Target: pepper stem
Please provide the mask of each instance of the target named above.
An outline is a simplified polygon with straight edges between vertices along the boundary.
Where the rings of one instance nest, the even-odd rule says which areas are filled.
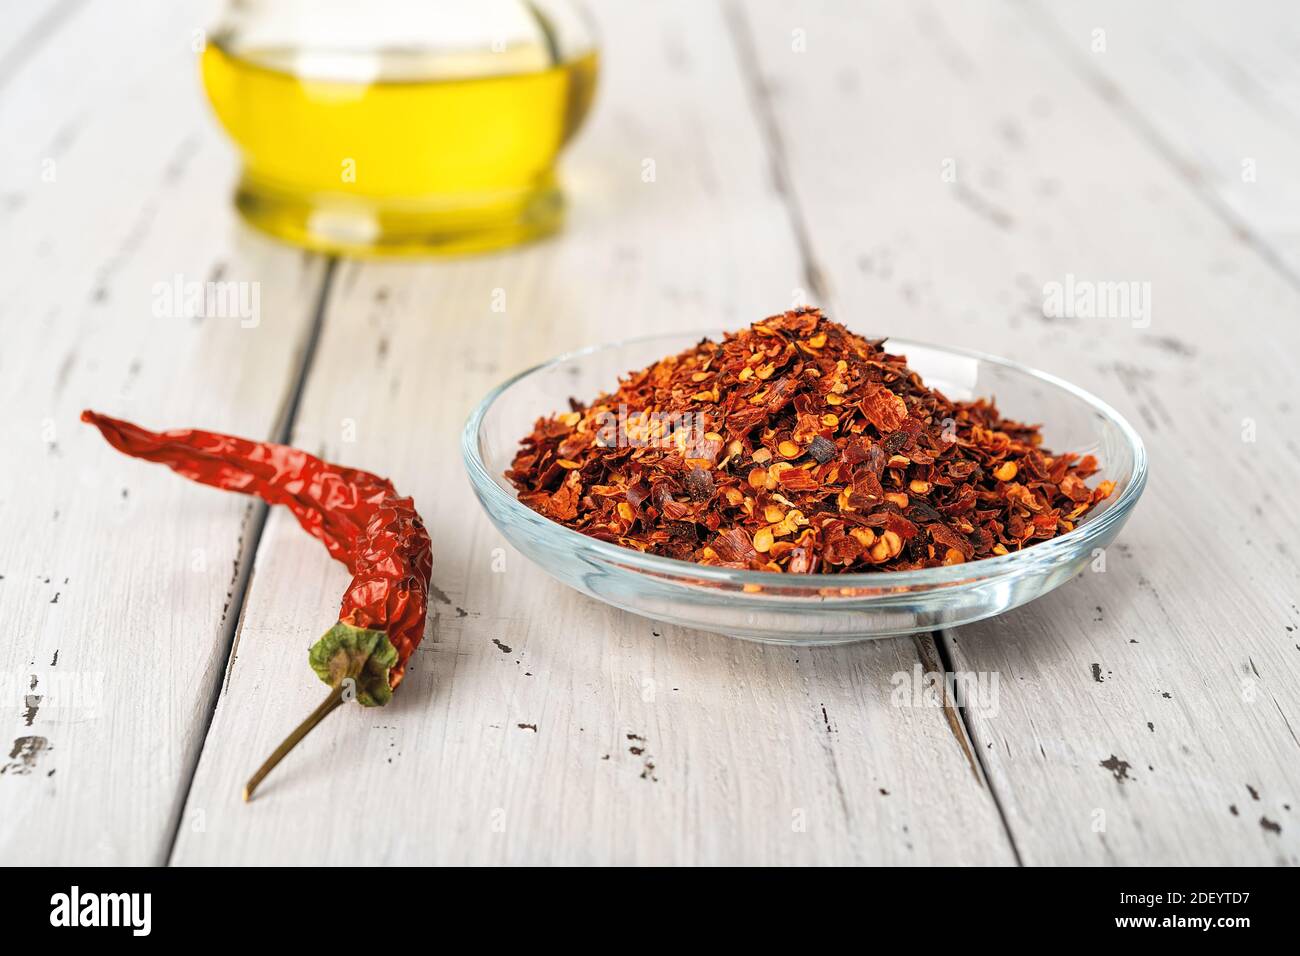
[[[332,688],[324,701],[304,720],[294,729],[257,770],[248,781],[243,790],[243,798],[246,802],[250,800],[255,789],[270,772],[296,745],[330,713],[344,702],[344,682],[341,681]]]

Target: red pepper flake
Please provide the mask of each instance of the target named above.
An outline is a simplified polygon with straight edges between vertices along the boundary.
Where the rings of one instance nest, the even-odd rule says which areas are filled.
[[[714,491],[714,483],[710,473],[703,468],[697,466],[687,473],[684,481],[685,489],[694,502],[705,502],[711,497]]]
[[[895,393],[883,385],[876,383],[871,383],[866,386],[864,396],[860,403],[863,413],[875,428],[878,434],[888,436],[899,429],[908,417],[907,406],[902,396]]]
[[[825,464],[837,456],[838,450],[835,443],[818,434],[809,445],[809,454],[820,464]]]
[[[1069,531],[1094,505],[1112,492],[1113,482],[1085,483],[1098,468],[1094,458],[1045,451],[1038,427],[1003,418],[991,400],[953,402],[925,385],[901,357],[829,320],[819,310],[806,308],[773,316],[715,342],[709,340],[627,376],[616,391],[537,422],[506,474],[527,506],[573,529],[643,552],[711,565],[804,574],[936,567],[1001,555]]]

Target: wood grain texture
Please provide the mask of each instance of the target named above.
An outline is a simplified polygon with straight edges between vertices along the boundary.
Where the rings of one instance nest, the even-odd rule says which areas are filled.
[[[1036,3],[1026,9],[1027,17],[1053,45],[1060,57],[1157,151],[1165,155],[1176,172],[1235,228],[1241,239],[1300,283],[1300,233],[1295,222],[1300,192],[1300,83],[1294,63],[1300,52],[1300,23],[1293,4],[1271,0],[1244,0],[1227,9],[1211,0],[1178,3],[1176,18],[1161,4],[1128,4],[1105,0],[1087,5]]]
[[[606,66],[595,116],[565,165],[575,204],[570,229],[557,240],[497,257],[425,265],[342,266],[294,435],[307,448],[383,471],[414,496],[435,536],[435,582],[444,594],[405,685],[389,708],[336,714],[269,778],[253,804],[240,804],[239,788],[255,763],[324,693],[305,665],[305,649],[328,624],[346,577],[282,515],[268,521],[234,659],[193,786],[173,863],[615,863],[1012,862],[1011,849],[988,791],[968,757],[964,731],[939,708],[893,706],[891,679],[936,657],[930,639],[894,641],[833,650],[765,647],[653,624],[569,592],[509,549],[473,502],[459,458],[459,430],[473,405],[504,376],[563,349],[650,330],[742,324],[805,296],[806,276],[783,198],[774,185],[765,143],[718,8],[679,2],[599,8]],[[491,311],[494,289],[505,292],[506,313]],[[654,160],[655,180],[643,182],[644,160]]]
[[[225,200],[233,165],[194,100],[194,64],[185,39],[195,11],[177,3],[128,11],[115,4],[79,7],[51,40],[33,49],[0,96],[0,162],[5,171],[0,256],[0,402],[6,467],[0,473],[0,618],[7,622],[0,652],[4,707],[0,731],[0,861],[11,863],[164,863],[222,670],[258,512],[249,502],[190,486],[165,471],[117,456],[77,416],[87,405],[163,427],[201,423],[256,435],[272,433],[292,385],[322,272],[321,264],[237,231]],[[156,312],[156,284],[218,276],[260,284],[261,323],[250,329],[234,318]],[[159,35],[177,38],[171,46],[140,42]]]
[[[205,112],[189,42],[210,11],[200,3],[20,5],[0,42],[0,437],[14,462],[0,477],[0,616],[10,623],[0,647],[0,861],[7,863],[1061,863],[1300,863],[1300,583],[1296,560],[1297,244],[1292,225],[1300,107],[1294,18],[1287,3],[1099,5],[756,2],[713,4],[596,5],[606,59],[595,115],[563,165],[574,208],[560,238],[497,256],[418,264],[325,264],[243,231],[228,206],[234,160]],[[1147,495],[1104,566],[1016,613],[941,636],[823,650],[764,647],[658,625],[572,594],[512,552],[475,505],[460,463],[459,426],[484,392],[512,372],[565,349],[645,331],[738,325],[800,300],[818,300],[854,328],[987,349],[1065,376],[1116,405],[1144,434],[1153,465]],[[250,769],[324,693],[305,667],[305,650],[330,619],[346,577],[291,521],[258,508],[113,454],[75,418],[86,404],[159,426],[191,424],[271,436],[288,417],[326,285],[325,320],[292,435],[305,448],[390,474],[437,531],[435,580],[443,594],[404,689],[387,709],[334,714],[244,806],[237,794]],[[1066,279],[1149,283],[1151,320],[1045,318],[1044,285]],[[155,285],[175,279],[259,282],[261,323],[155,314]],[[946,666],[998,681],[996,695],[956,711],[899,704],[898,680]]]
[[[1100,574],[1088,574],[1024,609],[945,635],[954,669],[1000,677],[996,707],[967,708],[966,718],[1025,863],[1293,863],[1299,851],[1300,646],[1295,548],[1300,522],[1290,491],[1300,476],[1294,426],[1300,301],[1289,275],[1262,246],[1270,234],[1263,221],[1249,242],[1171,153],[1059,54],[1058,42],[1016,4],[744,4],[745,20],[813,256],[839,318],[860,329],[979,347],[1059,373],[1113,403],[1138,427],[1149,447],[1152,477],[1145,497]],[[1079,280],[1148,282],[1152,306],[1149,325],[1134,316],[1068,320],[1044,316],[1045,283]],[[1166,140],[1227,148],[1188,103],[1164,113],[1162,122],[1184,131]],[[1125,99],[1163,104],[1173,93],[1150,93],[1137,78]],[[1133,38],[1112,31],[1112,50]],[[1164,8],[1163,30],[1180,30]],[[806,52],[791,49],[801,30]]]
[[[3,10],[4,29],[0,31],[0,93],[11,78],[21,71],[33,54],[47,45],[63,26],[72,21],[85,0],[57,0],[47,3],[9,3]]]

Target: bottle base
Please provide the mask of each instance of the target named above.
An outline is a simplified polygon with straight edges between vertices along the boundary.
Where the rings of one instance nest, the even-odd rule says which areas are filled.
[[[464,200],[382,200],[342,194],[310,194],[290,191],[261,182],[246,171],[235,193],[235,204],[242,217],[255,228],[278,239],[317,252],[358,257],[418,257],[463,255],[500,249],[532,241],[556,233],[564,221],[564,197],[553,173],[548,173],[529,189]]]

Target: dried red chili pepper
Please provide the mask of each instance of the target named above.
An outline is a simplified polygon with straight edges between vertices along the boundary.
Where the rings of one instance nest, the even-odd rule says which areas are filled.
[[[1090,489],[1084,480],[1098,469],[1092,456],[1052,455],[1041,447],[1040,429],[1003,418],[990,400],[951,402],[875,341],[853,334],[815,309],[801,309],[770,317],[717,343],[709,340],[627,376],[616,391],[537,422],[506,474],[518,489],[520,501],[549,518],[587,534],[638,550],[711,565],[794,573],[917,569],[1001,555],[1070,530],[1085,513],[1113,490],[1111,481]]]
[[[337,622],[309,650],[309,664],[321,680],[331,685],[330,696],[286,740],[248,782],[245,800],[274,765],[327,714],[352,695],[364,706],[385,705],[403,677],[410,656],[423,637],[432,567],[431,541],[410,497],[400,497],[388,480],[360,470],[330,464],[299,449],[195,429],[155,432],[87,410],[81,419],[95,426],[113,447],[130,456],[163,464],[194,482],[252,495],[290,509],[306,532],[322,541],[332,557],[346,565],[353,578],[343,598]]]

